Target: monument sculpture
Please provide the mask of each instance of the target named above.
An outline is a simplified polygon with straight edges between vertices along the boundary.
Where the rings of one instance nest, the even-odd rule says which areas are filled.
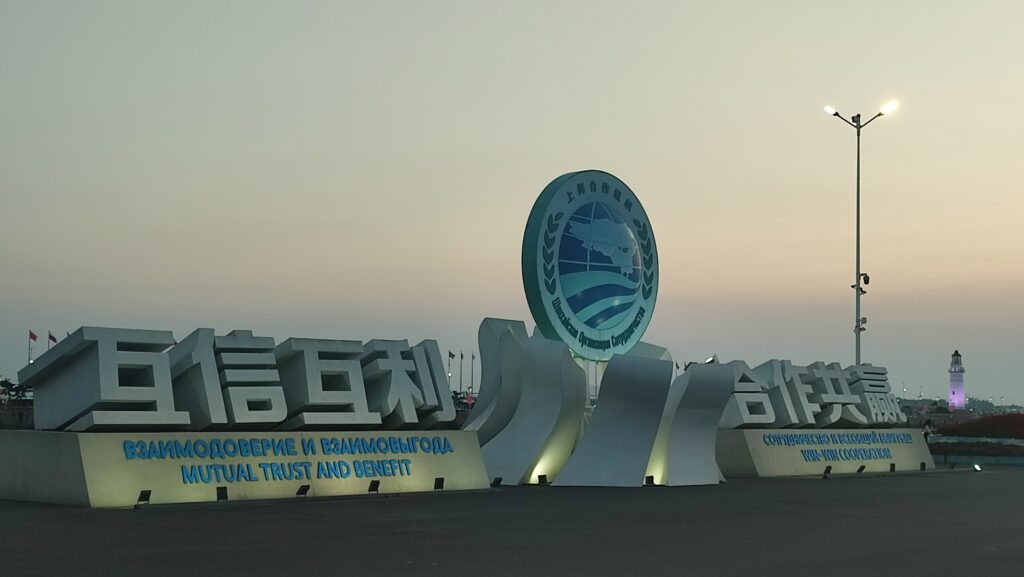
[[[866,364],[847,367],[821,361],[803,367],[784,360],[772,360],[751,369],[744,361],[689,363],[683,373],[673,378],[673,360],[665,349],[640,341],[653,315],[659,281],[657,249],[650,221],[639,200],[623,181],[605,172],[592,170],[563,174],[545,187],[533,206],[524,235],[522,259],[524,289],[538,330],[527,340],[525,323],[486,319],[479,330],[484,377],[481,387],[481,405],[475,409],[466,429],[478,431],[490,475],[510,484],[548,482],[558,485],[637,486],[645,483],[673,485],[718,483],[724,473],[732,475],[791,475],[819,473],[822,463],[830,463],[840,472],[934,466],[923,440],[914,431],[858,433],[852,429],[899,426],[907,421],[889,387],[885,368]],[[606,363],[597,403],[584,427],[583,374],[566,362],[569,358]],[[777,429],[829,429],[828,433],[795,437]],[[807,439],[829,445],[823,450],[801,446]],[[560,369],[549,365],[545,354],[560,357]],[[553,435],[575,428],[581,432],[574,438],[567,434]],[[746,430],[764,429],[763,439]]]
[[[179,342],[170,331],[83,326],[19,372],[20,382],[35,388],[35,431],[0,431],[0,497],[95,506],[128,506],[140,502],[174,502],[478,488],[500,485],[617,486],[714,484],[731,475],[775,476],[819,473],[822,467],[841,472],[935,467],[919,432],[899,427],[907,423],[883,367],[817,362],[804,366],[775,358],[752,368],[743,361],[687,363],[681,375],[668,350],[641,340],[652,319],[659,288],[658,249],[649,217],[634,191],[609,172],[588,170],[561,175],[544,188],[529,214],[522,246],[522,275],[527,302],[537,328],[531,334],[523,321],[486,318],[478,329],[483,382],[462,430],[454,430],[455,407],[437,341],[382,340],[276,339],[241,329],[218,335],[212,328],[198,328]],[[596,405],[587,406],[587,362],[604,365]]]
[[[243,329],[216,336],[212,329],[197,329],[178,343],[170,332],[83,326],[22,370],[18,378],[35,389],[36,431],[5,431],[0,434],[0,497],[102,507],[133,505],[142,500],[155,503],[356,494],[369,491],[396,492],[486,488],[488,482],[475,432],[451,430],[456,411],[436,340],[427,340],[411,347],[405,339],[360,341],[290,338],[280,343]]]
[[[660,484],[718,483],[720,476],[713,459],[717,426],[728,396],[719,393],[719,403],[707,401],[708,382],[717,382],[730,368],[712,367],[673,378],[673,362],[667,350],[641,341],[655,307],[659,278],[656,242],[650,222],[640,201],[625,183],[607,172],[593,170],[563,174],[545,187],[532,208],[524,236],[522,262],[524,287],[537,330],[528,340],[523,322],[485,319],[479,331],[483,375],[480,404],[469,418],[467,429],[479,431],[489,475],[505,484],[548,483],[559,485],[638,486],[655,477]],[[596,408],[584,429],[586,382],[578,360],[607,362]],[[711,411],[710,417],[692,418],[695,410]]]

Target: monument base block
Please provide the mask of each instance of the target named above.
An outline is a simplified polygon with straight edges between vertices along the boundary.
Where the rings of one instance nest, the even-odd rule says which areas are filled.
[[[923,463],[926,470],[935,468],[934,461],[919,429],[719,429],[716,450],[719,467],[726,477],[767,477],[821,475],[828,466],[832,475],[862,472],[890,472],[895,464],[895,471],[920,471]]]
[[[372,481],[379,481],[375,491],[382,493],[436,491],[439,477],[444,490],[488,489],[488,479],[475,432],[459,431],[317,432],[261,433],[239,432],[203,433],[77,433],[33,431],[0,431],[0,498],[94,507],[130,507],[142,500],[155,504],[234,500],[288,498],[303,494],[312,497],[366,494]]]

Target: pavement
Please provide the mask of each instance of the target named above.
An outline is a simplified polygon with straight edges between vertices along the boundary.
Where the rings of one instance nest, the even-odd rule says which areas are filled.
[[[973,471],[962,470],[909,474],[789,479],[735,479],[718,486],[672,488],[660,487],[628,489],[540,487],[503,488],[493,491],[348,498],[153,506],[135,510],[100,510],[0,501],[0,576],[278,576],[333,575],[558,576],[861,576],[1024,575],[1024,467]]]

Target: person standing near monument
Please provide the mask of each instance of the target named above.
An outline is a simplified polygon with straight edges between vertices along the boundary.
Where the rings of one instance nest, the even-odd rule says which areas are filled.
[[[927,419],[924,423],[922,427],[922,432],[926,445],[930,436],[930,435],[934,433],[934,430],[931,423],[931,419]]]

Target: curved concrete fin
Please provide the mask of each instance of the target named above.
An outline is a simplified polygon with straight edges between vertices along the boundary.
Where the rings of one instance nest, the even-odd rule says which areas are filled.
[[[573,448],[576,433],[582,420],[586,391],[585,373],[571,360],[567,345],[536,335],[524,342],[511,331],[505,331],[500,340],[501,378],[502,397],[511,396],[512,392],[518,393],[518,402],[511,405],[514,411],[506,426],[496,433],[482,449],[489,476],[502,478],[505,484],[536,482],[541,473],[551,479],[556,476]],[[498,411],[503,410],[506,402],[501,398],[491,415],[492,420],[498,418]]]
[[[665,451],[651,461],[648,474],[655,476],[655,483],[673,486],[690,485],[717,484],[721,478],[715,455],[718,425],[727,402],[734,391],[738,377],[745,372],[746,366],[742,361],[725,364],[694,364],[675,380],[671,397],[666,406],[660,434],[663,444],[658,446],[658,451]]]
[[[671,353],[665,348],[642,341],[640,341],[629,351],[628,356],[635,357],[639,357],[659,360],[672,361]]]
[[[584,435],[555,484],[571,486],[642,486],[663,414],[672,379],[673,365],[670,360],[660,360],[661,354],[656,351],[641,351],[657,353],[650,355],[616,355],[611,358],[602,378],[599,401]]]
[[[526,325],[521,321],[487,318],[482,321],[478,331],[478,339],[481,362],[481,379],[479,392],[472,409],[462,429],[477,432],[480,444],[484,445],[507,425],[519,401],[519,386],[503,387],[502,370],[508,366],[500,361],[500,341],[504,334],[512,334],[524,343],[527,339]],[[512,380],[518,381],[518,376]]]
[[[586,373],[573,358],[566,346],[561,356],[561,366],[560,370],[562,387],[561,406],[558,421],[553,428],[540,453],[536,463],[524,483],[537,483],[541,474],[547,475],[549,481],[558,478],[573,452],[578,440],[584,417],[587,391]]]
[[[683,374],[678,376],[672,381],[663,410],[661,419],[656,437],[650,456],[645,476],[653,477],[653,482],[658,485],[665,485],[668,475],[667,465],[668,455],[668,443],[674,418],[683,393],[687,387],[691,374],[688,369]]]

